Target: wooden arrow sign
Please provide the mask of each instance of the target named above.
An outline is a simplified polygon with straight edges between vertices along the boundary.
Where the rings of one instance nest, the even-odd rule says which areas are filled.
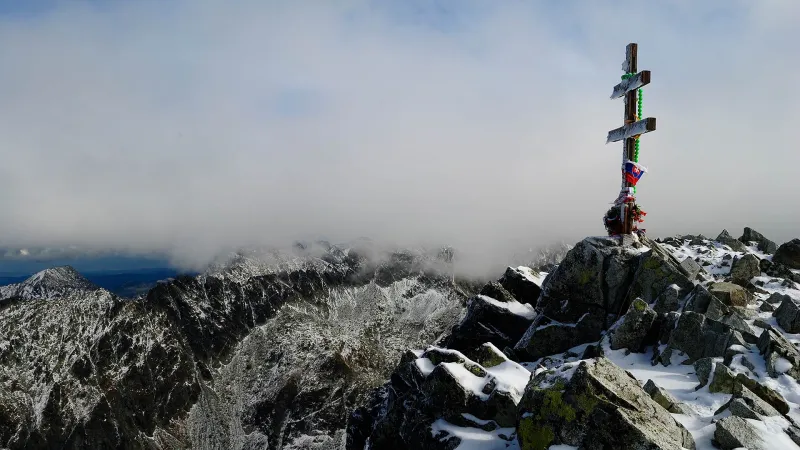
[[[621,97],[626,94],[650,83],[651,72],[647,70],[640,72],[634,76],[624,80],[613,88],[613,92],[610,98],[615,99]]]
[[[608,132],[607,143],[615,142],[650,132],[656,130],[656,118],[647,118],[642,120],[632,123]]]

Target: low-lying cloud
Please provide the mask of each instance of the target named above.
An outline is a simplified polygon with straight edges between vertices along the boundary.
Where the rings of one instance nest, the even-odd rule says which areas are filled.
[[[232,246],[283,245],[296,239],[323,238],[336,242],[362,237],[401,244],[449,243],[494,267],[518,249],[605,233],[600,219],[619,191],[620,144],[603,145],[607,131],[620,125],[623,103],[607,99],[619,78],[626,43],[639,42],[641,69],[653,70],[653,83],[645,89],[644,115],[657,117],[659,130],[642,138],[641,162],[650,168],[639,189],[649,234],[739,232],[748,225],[781,242],[797,236],[800,153],[794,127],[800,120],[800,70],[798,55],[800,5],[784,1],[643,2],[410,2],[392,1],[292,2],[176,0],[169,2],[57,2],[33,13],[0,15],[0,244],[8,246],[76,246],[167,252],[183,265],[198,266]]]

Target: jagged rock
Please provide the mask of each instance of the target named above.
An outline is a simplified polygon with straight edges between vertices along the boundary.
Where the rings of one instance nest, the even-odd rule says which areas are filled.
[[[501,427],[515,427],[517,420],[517,405],[524,392],[530,373],[523,367],[507,359],[498,349],[485,346],[480,352],[487,365],[478,364],[459,352],[433,347],[420,354],[406,354],[388,384],[375,393],[371,409],[360,409],[351,419],[348,448],[364,448],[363,444],[368,438],[372,448],[397,450],[406,448],[439,449],[445,444],[457,446],[461,441],[457,438],[432,434],[432,426],[439,418],[453,424],[462,423],[465,413],[484,423],[490,421]],[[369,426],[356,428],[360,421],[367,421]]]
[[[468,391],[461,381],[462,373],[453,373],[457,371],[468,371],[477,378],[484,378],[487,372],[478,366],[471,366],[461,363],[465,365],[452,365],[438,364],[426,378],[422,388],[423,394],[427,397],[428,407],[434,415],[439,415],[443,417],[453,417],[458,416],[465,412],[470,413],[478,417],[491,417],[486,414],[490,409],[495,421],[501,426],[513,426],[515,421],[514,416],[516,405],[513,398],[506,393],[495,391],[492,386],[490,381],[483,387],[490,392],[480,391],[491,395],[490,399],[483,399],[479,397],[479,393]]]
[[[799,427],[795,425],[790,425],[790,426],[786,431],[787,434],[793,442],[799,446],[800,446],[800,427]]]
[[[665,290],[657,297],[653,308],[656,313],[660,314],[664,314],[678,310],[680,305],[680,289],[677,285],[673,284],[665,288]]]
[[[497,366],[509,360],[509,358],[495,346],[489,343],[485,343],[473,352],[470,358],[483,367],[490,368]]]
[[[774,292],[764,301],[771,304],[779,304],[786,300],[790,300],[792,299],[789,295],[776,292]]]
[[[800,379],[800,351],[780,333],[771,329],[765,329],[759,338],[758,343],[759,350],[765,359],[768,373],[771,377],[776,377],[784,373],[796,379]]]
[[[800,274],[793,273],[790,268],[783,264],[765,259],[760,262],[761,271],[770,277],[777,278],[800,283]]]
[[[619,327],[615,330],[610,339],[610,347],[615,350],[623,347],[635,352],[642,350],[644,340],[657,316],[656,312],[652,309],[641,299],[636,299],[631,304]]]
[[[768,322],[763,319],[759,318],[756,318],[753,323],[753,326],[756,327],[764,329],[771,329],[772,327]]]
[[[731,366],[730,365],[734,357],[738,355],[743,355],[749,352],[746,347],[739,346],[735,345],[728,347],[725,351],[723,363],[727,366]]]
[[[741,308],[731,308],[725,305],[715,297],[712,297],[710,304],[705,314],[707,318],[718,321],[731,327],[731,328],[740,332],[748,343],[755,343],[758,337],[754,335],[751,327],[740,314]]]
[[[635,242],[621,246],[614,238],[587,238],[570,250],[565,259],[544,282],[539,308],[546,316],[563,323],[574,323],[587,313],[602,318],[606,328],[616,320],[628,306],[632,299],[639,297],[651,304],[669,285],[676,284],[684,293],[692,289],[693,285],[680,270],[678,261],[654,242],[644,239],[643,244]],[[650,249],[642,252],[645,243]]]
[[[696,375],[700,384],[697,388],[698,389],[708,384],[710,379],[716,363],[713,358],[709,357],[698,359],[693,365]]]
[[[782,264],[792,269],[800,269],[800,239],[794,239],[785,243],[778,247],[772,259],[772,262]]]
[[[536,305],[538,299],[541,293],[542,288],[535,279],[531,269],[522,267],[514,268],[508,267],[505,272],[499,283],[516,298],[519,302],[527,304]]]
[[[696,389],[699,389],[707,385],[712,378],[712,374],[717,375],[717,366],[723,366],[719,371],[721,378],[716,387],[723,391],[727,390],[727,386],[732,385],[732,389],[730,393],[737,394],[741,391],[742,387],[746,388],[757,396],[781,414],[787,414],[790,410],[789,405],[786,401],[780,394],[768,387],[750,378],[746,375],[742,373],[738,373],[733,376],[733,383],[730,379],[732,374],[730,370],[722,364],[718,364],[713,358],[702,358],[694,363],[695,373],[698,378],[699,384]]]
[[[676,237],[658,238],[654,241],[661,244],[667,245],[678,248],[682,245],[682,240],[689,239],[689,236],[684,236],[680,237]]]
[[[560,444],[586,448],[628,448],[695,449],[695,444],[691,434],[649,396],[627,373],[607,359],[601,357],[594,360],[581,361],[572,365],[567,372],[574,371],[572,376],[552,371],[542,372],[531,380],[519,405],[518,439],[522,450],[547,450],[550,446]]]
[[[581,356],[581,359],[591,359],[599,357],[604,356],[604,352],[602,346],[592,344],[594,345],[589,345],[585,348],[584,352]]]
[[[782,301],[779,307],[774,311],[773,315],[776,319],[779,325],[785,330],[790,333],[796,333],[800,332],[800,304],[787,295],[786,298]]]
[[[728,246],[734,251],[740,252],[744,252],[747,250],[745,244],[738,240],[732,237],[727,231],[728,230],[724,230],[717,236],[716,241]]]
[[[641,255],[639,264],[630,287],[630,298],[640,297],[650,304],[671,285],[675,285],[680,293],[687,294],[693,290],[694,284],[684,274],[680,268],[680,264],[675,257],[659,247],[654,245],[649,252],[645,252]]]
[[[731,415],[748,419],[760,420],[759,414],[755,412],[751,406],[747,404],[744,400],[736,398],[738,399],[732,399],[728,404],[724,405],[724,409],[719,409],[714,413],[717,414],[721,413],[725,410],[730,410]]]
[[[773,254],[777,249],[776,243],[768,239],[761,234],[749,227],[745,227],[743,234],[739,239],[743,243],[747,244],[751,242],[757,242],[757,249],[768,254]]]
[[[747,368],[753,376],[759,376],[756,374],[756,370],[755,366],[746,356],[742,356],[739,361],[742,365],[743,366]]]
[[[561,353],[571,348],[581,344],[597,341],[600,337],[604,324],[604,315],[587,313],[575,323],[563,323],[552,320],[543,315],[537,317],[514,347],[514,353],[527,356],[531,361],[541,357]]]
[[[678,414],[692,414],[691,408],[681,403],[668,392],[655,384],[652,380],[648,380],[643,387],[644,391],[657,403],[671,413]]]
[[[716,415],[721,413],[729,408],[733,415],[745,418],[760,420],[762,416],[777,416],[781,414],[780,412],[759,397],[745,386],[738,384],[732,393],[733,395],[729,402],[718,409],[714,414]]]
[[[746,307],[752,298],[751,294],[742,287],[733,283],[721,282],[710,285],[709,292],[720,300],[726,305],[731,306]]]
[[[774,312],[777,308],[772,304],[766,301],[764,301],[759,307],[759,311],[766,312]]]
[[[751,279],[761,274],[760,264],[759,266],[760,259],[752,254],[747,254],[739,258],[735,259],[732,266],[730,274],[733,283],[745,287],[749,284]]]
[[[709,385],[709,392],[714,393],[734,393],[735,374],[726,366],[722,363],[716,362],[713,376]]]
[[[700,274],[704,272],[702,268],[696,261],[689,257],[687,257],[681,262],[680,267],[686,276],[691,280],[696,279]]]
[[[687,297],[686,303],[684,309],[686,311],[691,311],[703,314],[706,313],[713,298],[719,301],[702,285],[697,283]]]
[[[748,282],[746,286],[744,286],[749,292],[753,294],[758,294],[767,295],[770,293],[769,292],[761,288],[757,283],[762,283],[763,286],[763,281],[759,280],[757,280],[756,279],[756,283],[751,282]]]
[[[731,450],[743,448],[750,450],[768,450],[768,448],[759,436],[757,430],[744,419],[736,416],[730,416],[719,420],[716,424],[716,429],[714,435],[714,439],[723,450]]]
[[[543,285],[539,308],[546,315],[554,320],[573,323],[579,319],[588,311],[592,310],[602,316],[613,311],[614,314],[621,313],[630,278],[633,274],[638,253],[637,249],[619,246],[615,239],[598,237],[584,239],[568,252],[561,264],[548,276]]]
[[[672,333],[675,329],[677,323],[681,316],[682,315],[674,311],[663,316],[658,316],[651,330],[655,329],[659,332],[658,341],[659,344],[667,344],[671,337]]]
[[[671,361],[679,352],[684,354],[693,362],[704,357],[721,357],[729,346],[735,344],[746,345],[741,334],[722,323],[705,317],[704,315],[692,312],[685,312],[679,318],[670,335],[666,348],[658,358],[665,365],[681,361]]]
[[[517,301],[511,293],[507,290],[498,282],[494,281],[488,283],[481,289],[480,294],[481,295],[492,298],[501,302],[506,303],[513,301]]]
[[[742,373],[737,373],[735,379],[734,390],[734,394],[738,394],[741,387],[745,387],[776,410],[781,414],[785,415],[789,413],[790,409],[789,405],[783,397],[779,393],[764,385],[748,377]]]
[[[530,304],[523,304],[513,300],[502,302],[483,295],[479,295],[469,299],[467,305],[467,311],[461,322],[453,328],[448,338],[444,341],[443,345],[454,350],[465,351],[477,347],[486,342],[490,342],[500,348],[512,346],[518,341],[533,322],[536,314]]]
[[[688,234],[684,236],[682,236],[683,240],[687,240],[689,241],[689,245],[706,245],[708,240],[709,239],[701,234],[696,235],[698,236]]]

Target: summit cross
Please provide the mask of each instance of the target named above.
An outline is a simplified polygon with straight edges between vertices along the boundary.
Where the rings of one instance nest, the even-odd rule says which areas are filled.
[[[651,72],[646,70],[637,73],[637,57],[638,45],[632,42],[626,46],[626,58],[622,65],[623,74],[622,81],[613,88],[611,100],[625,96],[624,122],[622,127],[609,131],[606,143],[624,141],[622,160],[622,187],[620,195],[609,212],[605,215],[604,222],[610,235],[628,235],[638,231],[635,222],[639,222],[644,214],[635,202],[636,184],[646,169],[639,165],[639,140],[641,135],[656,130],[656,119],[651,117],[642,118],[642,87],[650,83]]]

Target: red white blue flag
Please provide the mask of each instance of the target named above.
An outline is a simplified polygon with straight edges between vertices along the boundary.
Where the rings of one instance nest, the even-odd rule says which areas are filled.
[[[634,187],[647,169],[634,162],[627,160],[624,165],[624,172],[626,181],[630,183]]]

